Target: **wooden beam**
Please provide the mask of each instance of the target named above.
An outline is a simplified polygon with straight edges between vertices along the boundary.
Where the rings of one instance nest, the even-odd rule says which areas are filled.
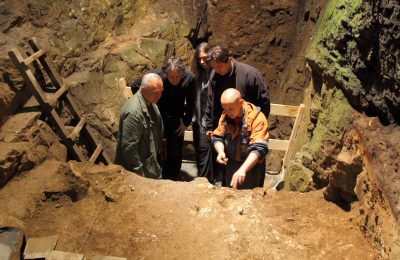
[[[102,144],[98,144],[94,152],[90,158],[89,161],[90,163],[94,163],[100,154],[100,152],[101,154],[103,150],[103,146]]]
[[[289,145],[289,140],[270,139],[269,139],[269,141],[268,146],[269,150],[277,150],[286,151],[288,149]]]
[[[184,136],[184,141],[192,142],[193,140],[193,132],[191,131],[185,131]]]
[[[296,151],[294,149],[294,145],[293,143],[294,141],[297,137],[299,133],[300,125],[303,120],[305,108],[304,104],[300,104],[298,111],[298,113],[294,123],[293,127],[289,141],[288,149],[286,151],[283,164],[284,167],[287,167],[288,164],[291,159],[293,158]]]
[[[86,121],[85,117],[82,117],[79,122],[75,127],[68,137],[72,142],[74,141],[79,134],[86,123]]]
[[[57,102],[60,97],[69,89],[69,85],[65,84],[61,87],[61,88],[56,91],[58,92],[56,92],[50,96],[50,98],[46,101],[48,102],[50,106],[54,106]]]
[[[127,86],[126,81],[124,77],[121,77],[123,78],[116,79],[117,85],[120,91],[121,96],[125,98],[125,99],[129,99],[133,94],[131,88]]]
[[[40,57],[46,53],[46,51],[42,49],[40,50],[39,50],[30,56],[23,60],[23,62],[25,65],[29,65],[32,62]]]
[[[271,109],[270,114],[273,115],[281,116],[296,117],[298,112],[299,107],[298,106],[294,106],[277,104],[271,104]]]

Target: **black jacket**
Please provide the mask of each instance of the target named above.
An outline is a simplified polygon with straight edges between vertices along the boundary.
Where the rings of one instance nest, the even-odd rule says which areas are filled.
[[[160,99],[157,104],[163,120],[165,128],[169,128],[170,127],[175,128],[180,125],[178,124],[181,117],[185,125],[189,126],[192,120],[194,106],[195,88],[195,80],[193,74],[187,70],[182,74],[180,82],[177,86],[173,86],[167,79],[165,75],[162,71],[161,66],[148,72],[149,73],[156,73],[162,78],[164,90]],[[133,93],[137,92],[141,85],[142,77],[136,79],[131,87]]]
[[[240,93],[243,99],[261,108],[261,110],[268,119],[270,108],[269,92],[262,78],[261,72],[251,66],[232,59],[233,63],[232,70],[227,74],[222,76],[212,71],[210,76],[208,90],[208,100],[205,114],[203,119],[207,130],[214,130],[218,126],[218,122],[223,110],[221,104],[220,99],[223,91],[229,88],[236,88]]]

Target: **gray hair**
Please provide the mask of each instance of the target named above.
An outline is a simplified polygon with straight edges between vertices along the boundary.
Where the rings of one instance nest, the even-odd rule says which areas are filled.
[[[152,87],[153,85],[151,83],[152,81],[157,80],[162,81],[161,77],[157,74],[153,73],[148,73],[144,75],[142,79],[141,86],[143,89],[147,89]]]
[[[182,75],[185,71],[186,67],[182,59],[175,56],[171,56],[171,57],[165,60],[163,66],[162,65],[162,70],[165,74],[166,73],[173,70],[179,71],[177,72]]]

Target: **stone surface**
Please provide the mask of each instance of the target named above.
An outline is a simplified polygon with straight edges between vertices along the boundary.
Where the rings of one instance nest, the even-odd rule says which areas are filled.
[[[50,252],[46,258],[46,259],[51,260],[67,260],[65,259],[72,260],[84,260],[85,258],[83,254],[72,253],[70,252],[58,251],[54,250]]]
[[[24,259],[29,259],[46,258],[46,259],[50,256],[50,252],[56,247],[59,237],[57,235],[55,236],[51,236],[36,238],[31,238],[27,239],[27,243],[24,252]]]
[[[352,106],[370,115],[377,115],[385,124],[400,122],[400,90],[398,57],[400,53],[398,42],[400,35],[400,3],[395,0],[386,0],[376,3],[368,1],[354,1],[340,0],[338,1],[329,1],[319,22],[319,27],[308,50],[307,57],[309,64],[315,72],[327,79],[331,80],[344,92]]]
[[[123,257],[107,256],[101,256],[98,255],[94,256],[93,260],[127,260],[127,258]]]
[[[21,113],[13,116],[8,119],[1,128],[0,133],[0,186],[5,184],[11,178],[15,175],[31,169],[42,162],[47,159],[54,158],[64,162],[67,158],[67,150],[65,146],[61,144],[59,138],[47,124],[38,119],[40,113],[36,112],[34,113]]]
[[[13,116],[2,125],[0,129],[0,140],[4,140],[5,142],[9,142],[14,140],[14,137],[20,135],[24,135],[28,130],[29,127],[30,129],[33,125],[38,119],[41,114],[40,112],[30,112],[26,113],[19,113]]]
[[[314,189],[313,176],[314,172],[307,168],[299,162],[295,162],[290,164],[289,165],[285,171],[284,183],[284,187],[282,187],[286,190],[304,192],[310,191],[310,190]]]
[[[0,226],[0,259],[9,260],[17,260],[21,259],[22,255],[22,252],[21,252],[24,241],[24,235],[22,231],[17,228],[14,227]]]

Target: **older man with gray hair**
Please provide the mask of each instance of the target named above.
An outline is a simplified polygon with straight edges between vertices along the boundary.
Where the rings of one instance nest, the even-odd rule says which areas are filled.
[[[175,56],[171,56],[164,61],[163,65],[152,70],[150,72],[158,74],[163,80],[164,90],[160,99],[157,103],[164,125],[164,137],[166,141],[166,156],[162,163],[163,175],[165,179],[177,180],[181,179],[180,171],[182,163],[182,153],[184,137],[184,133],[186,129],[190,124],[192,119],[194,106],[195,86],[195,80],[193,74],[187,69],[182,59]],[[133,83],[132,90],[134,94],[141,84],[142,78],[139,78]]]
[[[141,176],[157,179],[161,178],[162,174],[162,170],[160,164],[160,152],[162,148],[163,132],[163,125],[160,112],[156,104],[159,100],[163,91],[163,83],[161,77],[154,73],[150,73],[143,76],[139,91],[125,103],[120,114],[120,118],[117,147],[116,152],[115,163],[121,165],[127,170],[136,173]]]

